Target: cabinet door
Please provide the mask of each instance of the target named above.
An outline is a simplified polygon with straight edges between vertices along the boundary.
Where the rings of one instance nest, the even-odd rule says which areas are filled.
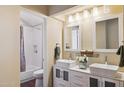
[[[69,79],[70,75],[69,70],[67,69],[63,69],[65,68],[61,69],[62,73],[62,79],[64,83],[65,81],[65,83],[70,81],[70,77]]]
[[[110,79],[104,78],[102,79],[103,85],[103,87],[119,87],[120,86],[119,81]]]
[[[89,79],[89,86],[92,87],[101,87],[101,78],[96,76],[90,76]]]
[[[63,80],[68,81],[69,81],[69,72],[67,71],[63,71]]]
[[[62,78],[61,72],[62,74],[61,68],[54,66],[53,75],[54,73],[53,78],[54,83],[63,79]]]
[[[60,78],[61,73],[60,69],[57,68],[55,69],[56,73],[56,78]]]
[[[66,85],[66,87],[69,87],[70,85],[70,80],[69,78],[70,74],[69,76],[69,70],[67,69],[61,68],[61,80],[64,85]]]
[[[60,80],[59,81],[55,81],[54,83],[54,87],[68,87],[70,86],[66,83]]]

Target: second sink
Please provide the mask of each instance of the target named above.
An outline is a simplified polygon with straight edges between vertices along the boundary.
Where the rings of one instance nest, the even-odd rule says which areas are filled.
[[[118,66],[105,64],[93,63],[95,64],[91,64],[90,67],[89,65],[91,73],[94,75],[108,77],[112,77],[117,71],[119,67]]]

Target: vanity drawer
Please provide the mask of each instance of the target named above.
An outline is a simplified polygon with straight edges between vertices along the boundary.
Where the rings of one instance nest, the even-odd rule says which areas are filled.
[[[71,82],[71,87],[84,87],[83,84],[81,84],[77,82]]]
[[[54,81],[54,87],[68,87],[71,86],[67,83],[60,81]]]
[[[81,81],[85,79],[86,77],[87,79],[88,74],[78,72],[74,71],[72,71],[70,72],[71,76],[70,74],[71,78],[71,80],[75,79],[73,80],[77,79],[75,80],[81,80]]]
[[[74,71],[71,71],[71,76],[70,74],[71,78],[70,76],[71,86],[73,87],[77,86],[78,87],[87,87],[88,85],[88,74],[78,72]]]
[[[72,86],[70,87],[88,87],[89,86],[88,83],[88,79],[83,79],[85,80],[77,80],[71,81],[70,85]]]

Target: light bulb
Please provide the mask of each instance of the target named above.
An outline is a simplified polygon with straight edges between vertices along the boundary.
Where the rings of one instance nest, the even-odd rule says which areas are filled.
[[[84,10],[83,13],[83,17],[85,18],[89,17],[90,14],[88,10]]]
[[[76,20],[80,20],[80,14],[78,13],[76,13],[75,18],[76,16]]]
[[[71,14],[68,18],[68,22],[73,22],[73,16]]]
[[[110,10],[109,6],[104,5],[104,13],[109,13],[110,11]]]
[[[93,16],[97,16],[98,14],[98,9],[99,8],[95,7],[93,9]]]

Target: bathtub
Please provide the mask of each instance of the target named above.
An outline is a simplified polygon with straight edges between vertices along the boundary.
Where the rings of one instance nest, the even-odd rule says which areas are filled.
[[[23,83],[27,81],[31,80],[35,77],[33,77],[33,72],[39,69],[40,69],[42,68],[35,66],[31,65],[27,67],[25,72],[21,72],[20,75],[20,79],[22,84]]]

